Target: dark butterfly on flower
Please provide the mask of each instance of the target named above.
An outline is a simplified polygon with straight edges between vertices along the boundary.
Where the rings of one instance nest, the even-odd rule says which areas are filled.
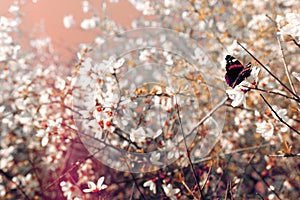
[[[226,82],[229,86],[233,88],[237,85],[238,85],[248,77],[249,77],[252,69],[251,68],[251,64],[250,62],[245,66],[242,65],[237,59],[230,55],[227,55],[225,59],[226,61],[226,71],[225,78]]]

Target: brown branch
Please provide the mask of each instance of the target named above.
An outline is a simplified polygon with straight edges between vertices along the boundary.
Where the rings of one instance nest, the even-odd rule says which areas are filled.
[[[278,82],[289,92],[299,101],[300,101],[300,98],[289,88],[277,77],[263,64],[250,52],[238,41],[237,42],[238,44],[258,63]]]
[[[294,39],[292,39],[292,40],[296,46],[298,46],[300,49],[300,44]]]
[[[282,59],[284,66],[286,75],[287,75],[288,80],[293,92],[296,94],[296,93],[293,82],[292,82],[288,68],[285,60],[285,56],[283,48],[281,44],[281,42],[279,38],[277,37],[278,44],[279,44],[282,55]]]
[[[286,122],[281,118],[278,114],[272,107],[269,103],[264,97],[261,93],[260,95],[264,101],[268,106],[271,110],[276,116],[279,120],[280,121],[285,124],[285,125],[291,129],[299,135],[300,135],[300,132]]]
[[[278,92],[266,90],[261,88],[256,87],[254,88],[246,86],[243,86],[252,90],[255,90],[267,93],[281,96],[286,98],[289,99],[293,100],[297,102],[300,102],[299,99],[298,99],[294,97],[283,94]]]
[[[180,129],[184,139],[184,143],[187,159],[188,157],[188,162],[192,172],[193,176],[194,179],[199,190],[200,196],[200,198],[204,200],[204,196],[203,195],[202,190],[199,183],[196,172],[195,171],[193,164],[190,157],[190,150],[189,152],[188,147],[186,141],[186,137],[183,130],[182,123],[180,115],[178,105],[177,107],[177,114],[179,119],[180,125]]]

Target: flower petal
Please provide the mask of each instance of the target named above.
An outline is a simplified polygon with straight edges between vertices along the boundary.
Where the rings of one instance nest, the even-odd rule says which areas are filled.
[[[108,186],[106,184],[102,184],[101,187],[100,189],[99,187],[99,190],[103,190],[107,188]]]
[[[104,181],[104,177],[103,176],[99,178],[97,182],[97,187],[98,189],[101,188],[102,185]]]

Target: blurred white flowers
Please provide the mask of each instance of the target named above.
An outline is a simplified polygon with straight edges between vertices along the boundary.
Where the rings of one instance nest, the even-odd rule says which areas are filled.
[[[85,19],[81,22],[80,27],[85,30],[90,30],[96,28],[100,21],[101,20],[97,17],[92,17],[88,19]]]
[[[287,13],[285,16],[285,17],[279,15],[278,17],[277,15],[276,21],[278,25],[279,30],[278,34],[282,37],[283,41],[289,41],[292,39],[296,39],[298,42],[300,38],[300,14],[296,13]]]
[[[89,2],[87,1],[83,1],[82,4],[82,10],[85,14],[86,13],[90,10],[91,7]]]
[[[141,127],[139,127],[139,128],[135,130],[133,128],[130,134],[130,140],[133,142],[145,142],[146,136],[146,134],[143,128]]]
[[[97,182],[97,186],[94,182],[88,181],[88,187],[87,189],[83,189],[83,192],[87,193],[94,192],[98,192],[107,188],[108,186],[105,184],[103,184],[104,180],[104,177],[103,176],[99,178]]]
[[[71,15],[66,15],[63,19],[63,23],[66,29],[67,28],[68,29],[74,26],[75,25],[75,21],[73,16]]]
[[[257,127],[256,132],[260,133],[264,139],[265,138],[267,140],[271,139],[271,136],[272,138],[274,132],[274,128],[273,124],[269,122],[264,121],[262,122],[257,122],[256,125]]]

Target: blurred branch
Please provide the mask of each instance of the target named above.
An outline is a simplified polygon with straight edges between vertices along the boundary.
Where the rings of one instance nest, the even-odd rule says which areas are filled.
[[[203,190],[208,181],[209,177],[211,173],[212,167],[212,165],[210,165],[209,170],[207,173],[207,176],[202,186],[201,190]]]
[[[291,40],[294,42],[295,46],[296,44],[300,49],[300,44],[294,39]]]
[[[267,143],[265,144],[263,144],[258,146],[254,146],[242,148],[230,151],[231,152],[226,152],[213,156],[209,156],[201,159],[197,161],[194,161],[194,163],[198,163],[205,162],[210,160],[214,160],[212,159],[224,156],[229,155],[236,153],[239,153],[249,151],[255,150],[260,147],[267,147],[272,146],[271,144]]]

